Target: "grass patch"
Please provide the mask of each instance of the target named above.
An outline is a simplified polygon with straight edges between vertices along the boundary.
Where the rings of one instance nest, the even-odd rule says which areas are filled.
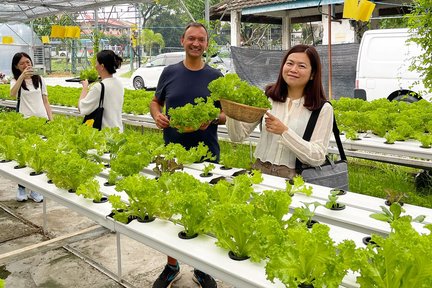
[[[349,171],[350,191],[358,193],[382,198],[386,197],[385,189],[390,189],[404,193],[409,197],[404,202],[415,205],[432,208],[432,186],[427,187],[417,191],[415,183],[415,175],[422,170],[418,169],[410,168],[392,164],[382,163],[374,161],[351,158],[349,158]]]

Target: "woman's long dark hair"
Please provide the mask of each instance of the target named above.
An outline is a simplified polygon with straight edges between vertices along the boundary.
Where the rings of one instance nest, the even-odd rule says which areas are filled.
[[[98,52],[96,56],[96,58],[99,64],[103,64],[105,68],[109,74],[113,74],[116,73],[116,69],[120,68],[123,59],[112,51],[113,50],[103,50],[99,52]]]
[[[283,77],[283,68],[289,55],[293,53],[306,53],[310,61],[312,69],[311,74],[314,78],[305,85],[304,91],[305,97],[303,106],[312,111],[321,107],[326,98],[322,83],[321,61],[318,53],[313,46],[299,44],[293,47],[287,52],[283,59],[280,69],[278,78],[276,82],[267,86],[265,90],[266,95],[274,101],[285,102],[288,96],[288,86]]]
[[[11,68],[12,68],[12,72],[15,80],[17,80],[22,73],[17,67],[18,64],[20,60],[24,57],[30,60],[30,61],[33,67],[33,62],[31,58],[27,53],[23,52],[18,52],[13,56]],[[37,90],[39,88],[39,84],[41,81],[41,77],[38,75],[34,75],[31,77],[33,85]],[[24,80],[21,85],[21,87],[25,90],[29,90],[26,86],[26,82]]]

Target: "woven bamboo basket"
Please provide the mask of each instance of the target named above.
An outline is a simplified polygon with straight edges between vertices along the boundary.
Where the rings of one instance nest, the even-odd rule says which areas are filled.
[[[236,120],[249,123],[257,122],[261,119],[268,109],[266,108],[262,108],[250,106],[238,103],[228,100],[224,99],[220,99],[220,104],[221,102],[222,109],[227,116]]]

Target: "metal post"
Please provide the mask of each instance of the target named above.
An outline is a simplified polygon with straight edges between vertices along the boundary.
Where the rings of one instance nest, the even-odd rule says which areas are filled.
[[[205,19],[207,27],[209,27],[210,18],[209,17],[209,0],[205,0]]]
[[[48,231],[47,228],[47,214],[46,207],[47,197],[44,197],[43,204],[43,231],[45,235],[46,235]]]
[[[328,5],[328,91],[329,95],[328,96],[330,101],[332,98],[332,55],[331,36],[331,26],[332,20],[331,22],[332,9],[332,5]]]
[[[121,234],[117,232],[116,231],[116,236],[117,252],[117,256],[118,274],[118,282],[121,283],[122,281],[122,273],[121,256],[121,247],[120,238]]]

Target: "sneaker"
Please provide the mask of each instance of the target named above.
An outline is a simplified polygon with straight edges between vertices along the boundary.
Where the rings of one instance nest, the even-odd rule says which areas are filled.
[[[27,200],[28,199],[27,194],[24,187],[18,187],[17,192],[16,199],[18,202],[22,202]]]
[[[199,270],[195,269],[194,268],[193,279],[201,288],[216,288],[217,286],[217,284],[213,277]]]
[[[43,202],[43,195],[41,195],[41,194],[34,191],[31,191],[29,196],[27,197],[33,200],[34,202],[38,203]]]
[[[171,287],[172,284],[179,279],[180,279],[180,268],[178,262],[176,267],[171,266],[167,264],[164,269],[162,273],[160,274],[158,278],[154,283],[152,287],[155,288],[167,288]]]

